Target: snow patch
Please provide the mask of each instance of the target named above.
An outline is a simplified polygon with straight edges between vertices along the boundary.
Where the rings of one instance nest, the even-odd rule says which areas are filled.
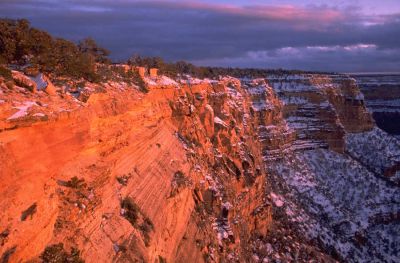
[[[285,203],[283,197],[272,192],[271,191],[270,196],[271,198],[275,205],[275,206],[280,207],[282,207],[284,204]]]
[[[44,79],[44,77],[42,73],[38,74],[38,75],[34,77],[30,77],[31,80],[35,82],[38,90],[44,89],[46,88],[48,84]]]
[[[215,116],[214,119],[214,123],[216,123],[222,125],[222,126],[227,128],[228,126],[224,121],[219,118],[220,117]]]
[[[29,108],[35,105],[38,106],[36,103],[36,102],[27,101],[20,105],[13,108],[18,109],[18,112],[15,113],[6,120],[11,120],[20,118],[26,116],[28,113]]]

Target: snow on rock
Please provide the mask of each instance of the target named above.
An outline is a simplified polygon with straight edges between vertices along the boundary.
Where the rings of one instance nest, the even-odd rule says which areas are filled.
[[[370,262],[377,258],[388,262],[397,255],[396,248],[399,243],[400,225],[395,222],[387,221],[383,224],[379,221],[395,218],[399,210],[400,193],[396,187],[389,185],[382,178],[377,177],[364,166],[346,154],[341,154],[325,149],[318,149],[314,150],[300,151],[286,154],[283,159],[268,163],[267,169],[269,169],[271,176],[270,180],[274,182],[274,192],[285,192],[285,206],[286,214],[309,239],[317,238],[326,247],[333,247],[338,254],[347,262]],[[367,241],[362,245],[358,244],[357,237],[361,235]],[[271,200],[279,200],[275,193],[271,193]]]
[[[384,174],[387,169],[400,164],[400,141],[380,129],[376,127],[373,130],[361,133],[350,133],[346,135],[346,147],[349,154],[371,169],[376,173],[380,174]]]
[[[233,206],[230,202],[226,202],[222,204],[222,207],[227,210],[231,210],[229,209],[233,208]]]
[[[219,81],[213,80],[211,80],[207,78],[203,79],[196,78],[189,75],[183,75],[178,81],[182,84],[194,85],[208,83],[206,84],[216,83]]]
[[[158,82],[159,84],[164,85],[179,86],[179,84],[177,82],[170,78],[165,76],[161,76],[160,80]]]
[[[145,77],[144,80],[147,85],[154,86],[177,86],[178,88],[179,84],[177,82],[170,78],[165,76],[161,76],[159,77]]]
[[[217,232],[217,238],[220,245],[222,245],[223,240],[228,239],[232,239],[233,237],[233,232],[228,221],[228,219],[224,218],[217,218],[219,219],[214,218],[212,225],[213,229]]]
[[[253,100],[252,105],[253,110],[258,112],[259,111],[268,110],[272,110],[274,109],[274,105],[271,104],[264,101],[254,101]]]
[[[367,100],[366,102],[366,106],[373,112],[400,112],[400,99],[396,99],[386,100],[378,99],[376,100]]]
[[[355,97],[354,99],[364,101],[364,95],[362,93],[358,93]]]
[[[34,81],[36,83],[38,91],[39,90],[41,90],[46,88],[48,84],[45,80],[42,73],[38,74],[38,75],[34,77],[30,77],[30,79]]]
[[[153,78],[145,77],[144,80],[147,85],[156,86],[157,84],[157,83]]]
[[[281,104],[276,98],[271,86],[263,79],[242,79],[242,85],[245,89],[252,99],[251,104],[252,109],[257,112],[268,110],[269,111],[273,110],[276,106]]]
[[[214,119],[214,123],[219,124],[224,127],[227,128],[228,126],[224,121],[219,118],[220,117],[215,116]]]
[[[284,205],[284,201],[283,197],[276,194],[272,192],[271,191],[270,196],[272,200],[275,205],[275,206],[280,207],[282,207]]]
[[[255,86],[247,88],[247,92],[252,95],[260,95],[264,94],[267,90],[265,84],[263,85]]]
[[[205,106],[208,111],[213,112],[214,110],[211,105],[208,104]]]
[[[284,105],[291,105],[289,104],[299,105],[308,103],[308,100],[305,98],[299,96],[299,97],[292,96],[288,96],[286,97],[282,97],[281,99]]]
[[[13,108],[18,109],[18,112],[15,113],[6,120],[12,120],[20,118],[26,116],[28,113],[29,108],[35,105],[38,106],[36,103],[37,102],[27,101],[20,105]]]

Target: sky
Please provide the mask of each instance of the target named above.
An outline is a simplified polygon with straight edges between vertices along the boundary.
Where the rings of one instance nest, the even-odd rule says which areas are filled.
[[[198,65],[235,67],[277,68],[345,72],[400,72],[400,0],[264,0],[213,0],[159,0],[155,1],[119,0],[0,0],[0,17],[15,18],[27,18],[33,26],[47,31],[56,36],[75,41],[88,37],[94,38],[100,45],[109,49],[114,60],[125,60],[134,54],[149,56],[160,56],[169,61],[186,60]]]

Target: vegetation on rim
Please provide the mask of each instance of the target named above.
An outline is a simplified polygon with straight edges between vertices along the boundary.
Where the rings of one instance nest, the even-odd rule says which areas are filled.
[[[36,69],[35,71],[46,73],[54,77],[69,78],[78,81],[82,80],[92,82],[123,81],[129,84],[136,84],[142,92],[149,92],[143,80],[136,71],[132,70],[125,71],[124,69],[116,65],[112,65],[109,57],[110,53],[107,49],[101,47],[91,38],[86,38],[80,41],[76,44],[70,41],[60,38],[56,38],[44,31],[31,27],[29,21],[25,19],[16,20],[8,19],[0,19],[0,64],[9,64],[23,66],[29,66]],[[161,57],[147,57],[138,55],[134,55],[125,62],[130,65],[151,68],[158,68],[161,74],[174,78],[189,75],[199,78],[205,78],[216,79],[223,75],[229,75],[235,77],[264,77],[268,74],[299,73],[304,73],[303,71],[291,70],[291,71],[280,69],[274,70],[247,68],[202,67],[194,65],[185,61],[169,62],[165,62]],[[8,80],[10,77],[10,72],[0,66],[0,76]]]

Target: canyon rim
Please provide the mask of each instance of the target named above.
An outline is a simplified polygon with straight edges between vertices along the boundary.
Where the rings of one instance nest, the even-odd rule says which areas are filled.
[[[0,262],[266,262],[400,262],[400,74],[394,71],[399,69],[399,4],[388,0],[379,7],[369,1],[359,4],[363,9],[357,14],[339,1],[311,3],[307,1],[264,1],[245,2],[205,1],[92,1],[61,1],[45,1],[0,2],[0,99]]]

